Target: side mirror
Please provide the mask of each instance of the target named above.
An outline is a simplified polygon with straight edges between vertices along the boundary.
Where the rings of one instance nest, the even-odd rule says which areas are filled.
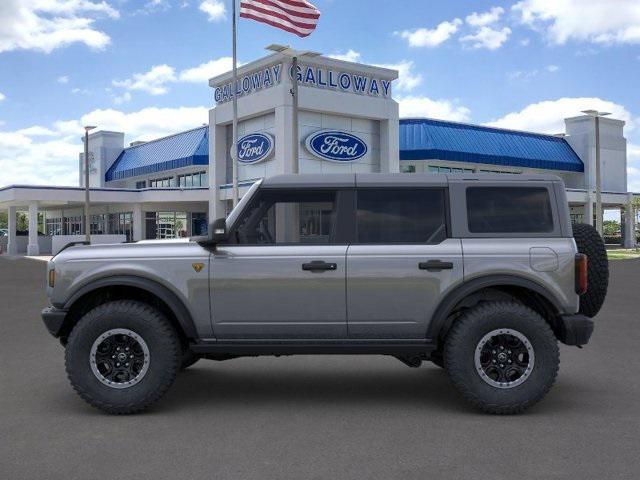
[[[228,239],[226,222],[226,218],[219,218],[214,221],[210,226],[210,231],[209,235],[213,244],[225,243]]]
[[[209,225],[207,235],[202,236],[192,237],[192,240],[204,246],[213,246],[220,243],[224,243],[228,240],[226,225],[226,218],[219,218]]]

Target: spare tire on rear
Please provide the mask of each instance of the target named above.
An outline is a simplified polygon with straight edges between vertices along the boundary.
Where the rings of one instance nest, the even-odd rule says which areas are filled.
[[[588,288],[586,293],[580,296],[580,307],[579,312],[589,317],[594,317],[600,310],[604,302],[607,293],[609,278],[609,268],[607,255],[605,245],[602,238],[597,231],[592,225],[579,223],[573,225],[573,235],[579,252],[588,256]]]

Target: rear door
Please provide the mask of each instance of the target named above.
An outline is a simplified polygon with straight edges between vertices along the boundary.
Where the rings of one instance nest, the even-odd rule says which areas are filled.
[[[354,338],[391,338],[419,339],[425,338],[429,320],[443,295],[451,286],[462,281],[463,275],[461,240],[448,237],[447,189],[443,186],[426,188],[412,186],[407,188],[359,188],[356,192],[356,241],[349,248],[347,254],[347,304],[349,337]]]

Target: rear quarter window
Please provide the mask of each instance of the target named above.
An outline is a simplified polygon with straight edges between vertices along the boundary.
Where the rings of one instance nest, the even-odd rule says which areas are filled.
[[[554,226],[552,208],[548,189],[543,187],[470,187],[466,189],[466,196],[468,227],[470,233],[544,233],[554,231]]]

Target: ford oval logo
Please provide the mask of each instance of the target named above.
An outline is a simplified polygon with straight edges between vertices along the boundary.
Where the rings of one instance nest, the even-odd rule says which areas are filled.
[[[310,135],[306,140],[307,149],[314,155],[322,159],[337,162],[349,162],[354,161],[362,157],[366,154],[368,149],[366,143],[356,136],[345,132],[335,131],[321,131]]]
[[[255,133],[241,137],[238,141],[238,161],[245,164],[253,164],[265,160],[270,157],[274,149],[274,141],[272,135],[261,133]]]

